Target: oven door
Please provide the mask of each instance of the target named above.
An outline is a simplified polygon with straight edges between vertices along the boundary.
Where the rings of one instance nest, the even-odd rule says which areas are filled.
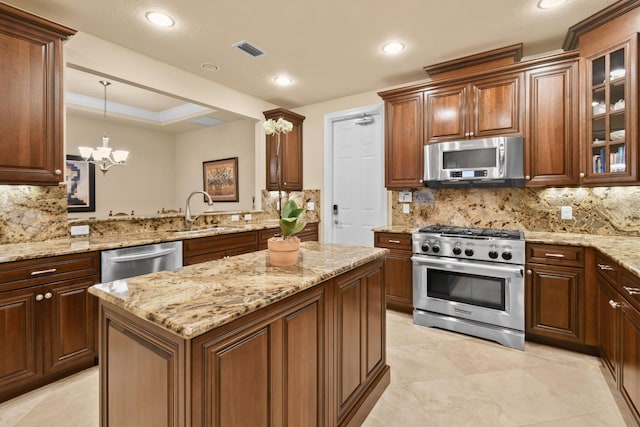
[[[493,263],[476,262],[451,258],[441,258],[414,254],[413,259],[413,279],[414,305],[416,309],[523,331],[524,327],[524,279],[522,266]]]

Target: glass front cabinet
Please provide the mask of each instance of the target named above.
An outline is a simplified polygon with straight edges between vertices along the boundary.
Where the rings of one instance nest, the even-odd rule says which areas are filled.
[[[586,155],[582,181],[586,183],[613,183],[635,181],[637,176],[635,159],[637,146],[636,138],[637,122],[637,54],[637,36],[585,59],[587,94],[586,108],[587,110],[585,151]]]

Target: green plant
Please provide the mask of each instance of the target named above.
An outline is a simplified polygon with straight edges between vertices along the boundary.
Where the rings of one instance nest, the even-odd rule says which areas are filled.
[[[281,214],[281,218],[279,222],[282,236],[285,240],[298,233],[305,227],[306,223],[302,218],[304,214],[304,208],[299,208],[294,200],[287,200],[283,205]]]

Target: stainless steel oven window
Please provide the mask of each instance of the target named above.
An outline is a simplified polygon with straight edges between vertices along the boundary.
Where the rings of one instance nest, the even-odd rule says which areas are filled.
[[[492,168],[497,166],[496,147],[491,148],[473,149],[458,151],[447,151],[443,152],[443,169],[477,168]]]
[[[506,309],[505,293],[506,280],[502,278],[491,277],[432,269],[427,269],[427,296],[457,302],[503,311]]]

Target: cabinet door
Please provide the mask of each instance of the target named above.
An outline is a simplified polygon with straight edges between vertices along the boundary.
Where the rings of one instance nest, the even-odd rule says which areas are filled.
[[[622,303],[620,337],[620,377],[619,388],[633,415],[637,423],[640,423],[640,313],[622,298],[621,303]]]
[[[576,59],[568,63],[534,70],[526,72],[526,107],[525,182],[526,186],[549,186],[574,185],[579,183],[578,106],[578,63]]]
[[[638,77],[637,72],[637,35],[632,38],[611,46],[605,50],[586,57],[584,61],[586,89],[584,107],[585,138],[583,142],[586,155],[584,159],[584,183],[595,183],[610,184],[637,181],[637,129],[638,125],[637,110]]]
[[[470,132],[469,137],[478,138],[508,134],[521,134],[521,120],[522,86],[522,74],[493,78],[475,82],[471,84],[471,95],[473,99],[471,115]]]
[[[377,263],[377,268],[365,272],[358,270],[352,274],[342,277],[336,281],[336,326],[337,336],[335,353],[338,357],[336,361],[336,382],[338,419],[342,420],[362,394],[363,388],[384,366],[385,354],[385,316],[384,281],[381,263]]]
[[[389,189],[403,189],[423,187],[423,122],[423,96],[422,92],[410,94],[387,99],[385,103],[386,115],[385,140],[385,186]]]
[[[97,276],[96,276],[48,285],[45,285],[43,290],[44,296],[44,350],[45,372],[50,373],[67,368],[72,365],[87,363],[92,364],[96,354],[96,338],[95,333],[97,313],[97,299],[88,293],[88,288],[99,281]]]
[[[468,111],[467,103],[469,86],[465,84],[445,88],[432,90],[425,93],[426,117],[425,125],[426,131],[426,143],[430,144],[450,140],[456,140],[465,139],[468,135]]]
[[[413,312],[412,269],[411,252],[399,251],[392,250],[385,258],[386,304],[390,308],[409,313]]]
[[[526,334],[535,335],[557,339],[568,342],[582,343],[583,337],[582,324],[583,320],[582,295],[582,289],[584,285],[584,273],[582,269],[578,269],[539,265],[527,265],[527,274],[529,278],[526,283],[528,298],[526,314]]]
[[[39,306],[44,301],[36,301],[36,295],[41,295],[41,286],[19,290],[0,293],[0,401],[4,400],[7,393],[16,387],[26,383],[42,375],[41,353],[42,349],[42,341],[40,327],[40,322],[38,318]]]
[[[266,188],[270,191],[276,191],[279,189],[283,191],[301,191],[303,188],[303,162],[302,153],[303,129],[302,127],[305,117],[282,108],[266,111],[264,113],[266,119],[275,119],[282,118],[292,123],[293,127],[292,131],[286,134],[280,133],[280,178],[278,181],[277,155],[277,143],[278,139],[277,135],[266,135],[267,146],[266,155]]]
[[[597,277],[598,288],[597,299],[598,323],[598,346],[599,354],[615,380],[617,379],[618,367],[618,313],[621,299],[617,292],[615,292],[603,277],[599,273]]]
[[[14,9],[6,5],[0,5],[0,65],[0,81],[11,83],[0,86],[0,147],[0,184],[56,185],[64,179],[63,167],[62,112],[62,40],[72,35],[75,31]]]

